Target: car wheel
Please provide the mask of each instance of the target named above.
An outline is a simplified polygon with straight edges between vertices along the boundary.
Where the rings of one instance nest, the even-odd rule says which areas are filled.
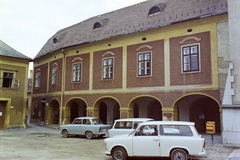
[[[69,134],[67,130],[63,130],[62,133],[63,137],[65,138],[69,137]]]
[[[176,149],[172,151],[171,154],[171,160],[187,160],[188,158],[188,156],[185,150],[181,149]]]
[[[91,131],[87,131],[85,134],[86,138],[88,139],[92,139],[93,137],[93,133]]]
[[[112,152],[112,156],[113,160],[126,160],[127,158],[127,154],[124,148],[120,147],[115,147],[117,148],[114,148]]]

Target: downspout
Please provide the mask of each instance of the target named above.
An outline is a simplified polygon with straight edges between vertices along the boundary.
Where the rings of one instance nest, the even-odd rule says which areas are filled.
[[[63,56],[62,63],[62,79],[61,94],[60,109],[60,114],[59,127],[60,129],[60,124],[61,126],[64,122],[65,123],[62,119],[63,113],[62,115],[63,109],[63,100],[64,96],[65,84],[65,70],[64,72],[65,66],[65,53],[63,48],[62,51]]]

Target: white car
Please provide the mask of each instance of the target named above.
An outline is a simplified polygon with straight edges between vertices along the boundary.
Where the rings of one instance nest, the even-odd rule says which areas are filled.
[[[84,135],[87,137],[85,138],[91,139],[97,137],[102,137],[108,134],[108,130],[110,126],[110,125],[103,124],[99,117],[79,117],[77,118],[75,118],[73,122],[71,124],[63,125],[60,126],[60,131],[64,138],[66,138],[72,135]]]
[[[129,157],[169,157],[173,160],[186,160],[190,157],[200,157],[205,156],[205,139],[200,136],[195,128],[195,123],[191,122],[173,121],[148,121],[140,124],[136,130],[129,134],[116,136],[109,138],[104,140],[106,150],[105,155],[112,156],[113,160],[125,160]]]
[[[115,120],[113,126],[108,130],[109,136],[110,137],[112,137],[116,135],[127,134],[131,133],[132,132],[137,128],[140,123],[145,122],[152,120],[154,119],[148,118],[125,118],[123,119],[119,119]]]

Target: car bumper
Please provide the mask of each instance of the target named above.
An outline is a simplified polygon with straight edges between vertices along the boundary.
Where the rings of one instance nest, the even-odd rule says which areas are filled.
[[[107,156],[111,156],[111,153],[109,151],[105,151],[105,153]]]
[[[207,157],[206,152],[206,150],[204,148],[203,151],[197,154],[191,155],[189,156],[192,157],[197,157],[206,158]]]

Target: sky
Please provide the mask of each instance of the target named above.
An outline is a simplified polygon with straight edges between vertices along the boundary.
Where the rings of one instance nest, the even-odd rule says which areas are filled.
[[[31,58],[35,57],[47,41],[50,38],[58,31],[62,29],[70,26],[85,20],[92,17],[112,11],[134,4],[141,2],[146,0],[0,0],[0,40],[19,52]]]

